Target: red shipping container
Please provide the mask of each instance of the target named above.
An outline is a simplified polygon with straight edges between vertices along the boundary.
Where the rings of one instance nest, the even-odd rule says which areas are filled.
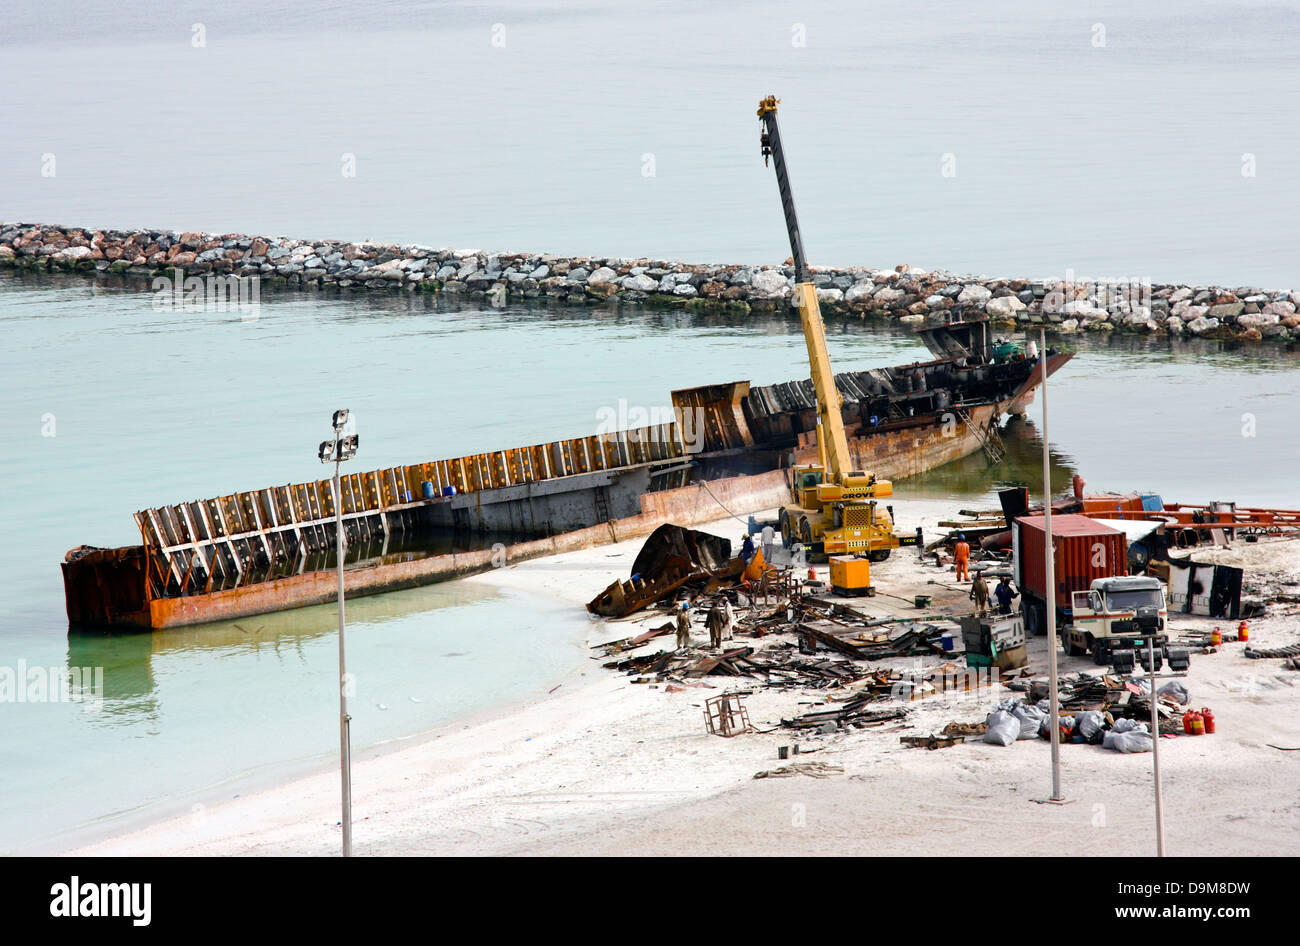
[[[1085,516],[1074,514],[1060,514],[1051,516],[1054,548],[1055,596],[1058,609],[1071,607],[1071,592],[1087,590],[1096,578],[1127,575],[1127,541],[1123,532]],[[1029,592],[1041,601],[1046,598],[1044,517],[1038,516],[1015,519],[1013,537],[1016,583],[1022,593]]]

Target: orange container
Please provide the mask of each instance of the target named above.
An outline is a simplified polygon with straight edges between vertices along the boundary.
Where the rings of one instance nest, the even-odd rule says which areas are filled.
[[[1212,712],[1209,708],[1202,708],[1200,715],[1202,717],[1204,733],[1211,734],[1216,732],[1215,722],[1215,718]]]
[[[1188,709],[1185,713],[1183,719],[1183,725],[1184,733],[1189,735],[1192,734],[1192,719],[1195,715],[1195,711]]]
[[[1248,641],[1249,639],[1249,632],[1247,624],[1244,620],[1240,622],[1238,629],[1238,639],[1243,642]]]
[[[1127,574],[1127,540],[1123,532],[1084,516],[1075,514],[1052,515],[1055,578],[1054,587],[1057,608],[1066,608],[1072,605],[1071,592],[1087,590],[1094,579]],[[1014,519],[1015,578],[1022,593],[1027,590],[1044,600],[1046,588],[1045,557],[1046,536],[1043,516]]]
[[[1222,638],[1221,629],[1216,626],[1213,631],[1210,637],[1210,644],[1214,646],[1218,646],[1222,644]]]

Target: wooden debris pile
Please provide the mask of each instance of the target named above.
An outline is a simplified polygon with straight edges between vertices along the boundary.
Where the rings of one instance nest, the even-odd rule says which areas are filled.
[[[700,653],[694,650],[673,652],[665,651],[608,662],[603,667],[635,675],[655,675],[661,680],[692,678],[713,675],[748,676],[760,681],[766,686],[782,689],[828,689],[858,682],[871,675],[872,671],[842,659],[820,659],[801,655],[790,645],[779,645],[760,652],[749,646],[728,648],[718,653]]]
[[[903,736],[899,738],[902,744],[911,748],[924,748],[930,750],[949,747],[966,742],[964,736],[944,736],[932,734],[927,736]]]
[[[827,732],[848,727],[861,728],[880,725],[887,722],[904,718],[907,714],[907,708],[872,709],[869,705],[879,700],[875,694],[863,692],[839,707],[812,712],[790,719],[781,719],[782,727],[799,730],[810,729]]]

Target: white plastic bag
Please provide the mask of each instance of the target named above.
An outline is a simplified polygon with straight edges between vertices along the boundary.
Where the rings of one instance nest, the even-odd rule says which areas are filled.
[[[1017,739],[1031,739],[1037,737],[1041,726],[1050,715],[1033,705],[1025,703],[1019,705],[1012,711],[1012,715],[1020,722],[1021,729]]]
[[[1126,753],[1149,752],[1153,750],[1153,741],[1151,735],[1144,730],[1134,729],[1118,732],[1113,729],[1105,736],[1102,744],[1104,748]]]
[[[995,710],[988,718],[988,728],[983,741],[992,744],[1004,746],[1009,746],[1020,737],[1021,729],[1021,722],[1010,713],[1004,710]]]
[[[1080,712],[1076,717],[1075,729],[1084,740],[1089,743],[1095,743],[1100,740],[1105,726],[1105,717],[1102,712],[1094,710]]]

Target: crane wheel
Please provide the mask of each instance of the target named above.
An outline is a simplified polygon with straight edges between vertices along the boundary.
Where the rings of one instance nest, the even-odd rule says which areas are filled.
[[[885,549],[881,550],[875,550],[868,553],[867,557],[870,562],[876,563],[885,561],[890,557],[891,551],[890,549]]]

